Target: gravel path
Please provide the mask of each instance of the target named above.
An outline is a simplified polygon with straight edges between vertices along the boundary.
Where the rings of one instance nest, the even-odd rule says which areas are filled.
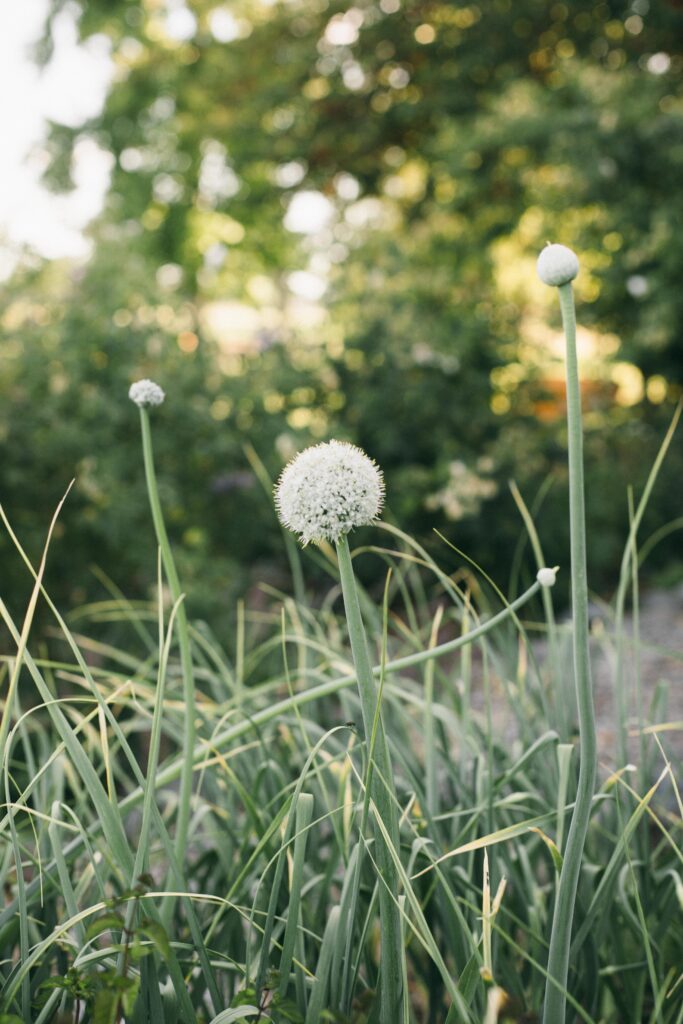
[[[642,595],[639,616],[640,643],[638,653],[632,645],[627,645],[625,654],[624,679],[630,689],[632,724],[637,727],[636,705],[634,696],[636,675],[639,661],[643,692],[646,725],[660,724],[665,722],[678,723],[677,728],[659,732],[668,755],[679,762],[672,766],[680,772],[683,755],[683,586],[670,590],[656,590]],[[607,656],[604,644],[594,660],[594,676],[599,745],[602,761],[609,757],[613,762],[615,743],[614,692],[614,658]],[[651,703],[658,687],[662,696],[666,687],[666,702],[651,709]],[[625,618],[625,631],[628,637],[633,637],[633,616],[629,613]],[[629,754],[637,761],[637,736],[632,736]]]
[[[645,726],[671,722],[672,727],[658,733],[683,789],[683,586],[674,589],[645,592],[641,596],[639,614],[640,642],[637,649],[633,641],[633,616],[630,610],[624,617],[624,655],[621,675],[626,689],[627,711],[631,728],[628,755],[633,764],[640,762],[637,728],[636,676],[639,671],[642,684]],[[614,625],[609,611],[593,606],[591,617],[593,678],[595,694],[600,772],[602,778],[617,765],[615,684],[616,660],[613,638]],[[493,726],[495,735],[513,743],[517,734],[517,725],[506,690],[515,674],[513,670],[506,683],[494,670],[491,681],[493,701]],[[472,707],[481,714],[484,710],[481,657],[475,650],[473,668]],[[573,680],[570,638],[565,630],[561,643],[564,685],[573,688]],[[650,772],[656,778],[664,765],[654,740],[651,736],[647,745],[654,750]],[[533,639],[534,654],[542,667],[546,660],[546,641]],[[657,693],[659,698],[654,708],[651,703]]]

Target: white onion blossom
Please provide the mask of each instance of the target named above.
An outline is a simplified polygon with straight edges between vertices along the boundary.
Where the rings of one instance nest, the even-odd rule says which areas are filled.
[[[545,284],[552,286],[561,286],[570,282],[576,277],[579,271],[579,263],[577,255],[569,248],[560,244],[548,244],[541,252],[537,261],[537,271],[540,278]]]
[[[161,387],[154,382],[148,379],[142,379],[132,384],[129,390],[129,398],[137,405],[141,408],[145,407],[156,406],[162,404],[165,398],[165,394]]]
[[[384,496],[384,484],[381,470],[361,449],[348,443],[333,440],[304,449],[284,469],[275,488],[275,504],[282,524],[299,535],[301,542],[305,545],[312,541],[336,541],[356,527],[371,523],[376,520],[382,508]]]

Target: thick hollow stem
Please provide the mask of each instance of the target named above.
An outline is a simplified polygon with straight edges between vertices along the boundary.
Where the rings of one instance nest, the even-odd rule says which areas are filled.
[[[375,858],[382,878],[379,889],[381,938],[381,958],[380,987],[381,994],[380,1017],[382,1024],[396,1024],[401,1018],[403,975],[402,969],[403,945],[400,910],[397,903],[399,882],[394,862],[379,828],[375,828]],[[369,655],[347,537],[343,536],[337,543],[337,551],[343,596],[350,641],[360,698],[365,736],[369,748],[376,716],[378,692]],[[389,751],[380,714],[373,752],[375,768],[371,775],[370,792],[393,846],[398,853],[400,843],[398,817]]]
[[[580,766],[576,803],[567,839],[563,865],[558,883],[551,935],[544,1009],[543,1024],[563,1024],[565,1019],[566,991],[572,923],[584,844],[589,822],[595,785],[597,758],[595,723],[589,654],[589,635],[581,410],[581,403],[576,345],[576,329],[573,294],[571,283],[558,288],[566,342],[566,359],[571,558],[574,672],[579,716],[580,742]]]
[[[176,827],[175,850],[178,863],[182,865],[186,852],[193,778],[193,756],[195,740],[195,708],[194,677],[188,623],[179,580],[162,513],[155,472],[149,416],[146,408],[140,407],[144,463],[148,494],[157,541],[161,552],[163,566],[169,585],[174,605],[178,605],[176,618],[183,684],[183,695],[185,704],[182,766],[180,777],[179,807]]]

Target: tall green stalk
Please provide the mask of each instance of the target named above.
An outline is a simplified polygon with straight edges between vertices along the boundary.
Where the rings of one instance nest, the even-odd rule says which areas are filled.
[[[140,413],[144,462],[147,488],[152,516],[165,574],[170,588],[173,602],[177,607],[176,621],[181,663],[185,709],[183,743],[183,759],[180,777],[179,805],[176,824],[175,851],[178,863],[182,865],[186,852],[193,778],[193,759],[196,729],[195,724],[195,702],[193,666],[186,610],[171,547],[166,530],[159,496],[154,463],[149,413],[146,407],[140,406]]]
[[[564,1024],[569,955],[574,909],[585,839],[588,827],[595,785],[597,761],[596,735],[589,652],[589,635],[581,407],[576,341],[575,311],[572,284],[568,281],[559,285],[560,306],[566,341],[566,370],[570,512],[571,566],[574,671],[579,717],[580,741],[580,763],[577,796],[566,845],[563,864],[558,883],[552,926],[544,1007],[543,1024]]]
[[[400,910],[398,905],[399,881],[395,865],[380,829],[375,827],[375,859],[382,878],[379,890],[381,937],[380,964],[380,1021],[384,1024],[395,1024],[402,1019],[403,959],[404,953]],[[377,712],[378,692],[369,655],[347,536],[342,534],[336,545],[345,610],[362,711],[364,731],[369,749]],[[370,793],[393,847],[398,852],[400,848],[399,825],[389,750],[380,714],[375,733],[374,753],[375,770],[371,774]]]

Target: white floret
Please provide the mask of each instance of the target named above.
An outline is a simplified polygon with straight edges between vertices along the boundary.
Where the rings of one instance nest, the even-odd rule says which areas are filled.
[[[279,517],[284,526],[298,534],[304,545],[312,541],[336,541],[356,527],[371,523],[376,520],[382,508],[384,496],[384,484],[381,470],[361,449],[348,443],[332,441],[308,448],[300,453],[285,467],[275,488],[275,502]]]
[[[561,286],[570,282],[576,277],[579,271],[579,263],[578,258],[572,250],[562,244],[549,244],[541,252],[537,261],[537,271],[540,278],[545,284],[552,286]]]
[[[143,379],[132,384],[129,390],[129,398],[137,405],[141,408],[143,407],[156,406],[162,404],[165,398],[165,394],[161,387],[154,382],[148,379]]]

